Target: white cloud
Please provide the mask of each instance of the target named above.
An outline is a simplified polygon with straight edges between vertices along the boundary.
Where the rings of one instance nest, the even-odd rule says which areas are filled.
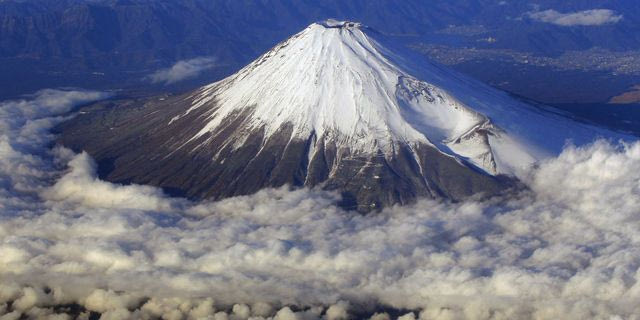
[[[337,303],[329,307],[326,311],[326,316],[327,320],[346,320],[350,319],[348,311],[349,307],[350,307],[348,302],[344,301],[338,301]]]
[[[211,57],[200,57],[192,59],[179,61],[169,68],[160,70],[150,75],[149,78],[153,83],[164,83],[165,85],[174,83],[198,76],[202,72],[215,67],[216,60]]]
[[[62,313],[52,307],[73,302],[102,313],[104,318],[225,319],[340,319],[356,314],[386,320],[380,306],[402,309],[406,319],[543,319],[630,318],[640,313],[640,202],[640,143],[617,146],[602,142],[581,148],[569,147],[557,158],[541,164],[525,182],[530,189],[507,199],[453,203],[424,200],[410,206],[389,208],[375,215],[361,216],[331,206],[337,195],[316,190],[268,189],[251,196],[233,198],[218,202],[195,203],[166,197],[154,187],[120,186],[97,179],[90,158],[84,154],[74,155],[64,149],[47,150],[51,137],[43,130],[23,130],[36,119],[42,129],[56,122],[38,113],[35,119],[17,111],[11,125],[3,122],[0,168],[0,317]],[[0,103],[0,112],[6,112],[14,103]]]
[[[567,13],[561,13],[550,8],[549,10],[530,12],[527,14],[531,19],[547,23],[563,26],[598,26],[608,24],[614,24],[623,19],[623,15],[618,15],[615,11],[607,9],[596,9]]]
[[[69,171],[63,176],[50,188],[42,194],[43,198],[55,201],[65,201],[92,208],[122,208],[146,210],[169,210],[185,201],[167,199],[160,189],[148,186],[132,185],[125,186],[117,185],[102,181],[97,178],[96,165],[87,153],[81,153],[68,162]]]

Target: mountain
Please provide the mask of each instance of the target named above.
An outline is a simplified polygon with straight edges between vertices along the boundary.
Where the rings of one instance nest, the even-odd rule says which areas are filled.
[[[574,121],[563,115],[522,103],[505,94],[425,59],[371,28],[352,22],[326,20],[312,25],[279,44],[236,73],[222,80],[182,95],[141,100],[108,101],[84,110],[75,118],[60,127],[60,142],[76,150],[85,150],[99,161],[103,178],[116,182],[150,184],[190,197],[216,199],[253,193],[262,188],[285,185],[319,187],[342,192],[345,206],[365,212],[377,207],[409,203],[420,197],[440,197],[458,200],[477,194],[494,195],[512,187],[531,165],[559,152],[569,139],[576,144],[588,143],[599,136],[618,137],[611,132]]]

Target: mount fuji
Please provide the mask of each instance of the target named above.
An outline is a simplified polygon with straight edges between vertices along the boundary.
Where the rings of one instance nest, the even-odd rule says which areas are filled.
[[[530,105],[415,54],[376,31],[355,22],[328,20],[313,24],[270,50],[236,73],[222,80],[182,95],[147,99],[107,101],[82,110],[78,116],[60,127],[60,142],[76,150],[85,150],[97,159],[102,176],[110,181],[156,185],[186,197],[216,199],[254,193],[262,188],[286,185],[315,187],[339,191],[343,197],[342,205],[363,212],[388,205],[409,203],[420,197],[463,199],[476,194],[492,196],[515,187],[531,166],[560,152],[567,142],[582,146],[598,138],[625,139],[623,135],[577,121],[552,109]]]

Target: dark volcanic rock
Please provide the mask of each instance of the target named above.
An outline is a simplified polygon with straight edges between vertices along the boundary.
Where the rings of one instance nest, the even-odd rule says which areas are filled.
[[[460,200],[477,193],[495,195],[512,186],[514,182],[507,178],[492,176],[479,171],[427,145],[422,145],[416,150],[419,157],[415,158],[407,146],[399,145],[396,154],[390,159],[381,154],[356,154],[346,148],[339,148],[329,139],[312,134],[305,140],[292,138],[291,126],[284,126],[275,134],[266,138],[262,130],[251,131],[244,141],[235,141],[235,137],[242,136],[251,107],[227,119],[215,131],[189,141],[198,131],[204,114],[197,110],[168,124],[171,119],[184,112],[184,105],[192,105],[190,94],[164,99],[108,101],[86,108],[75,118],[58,127],[60,143],[77,151],[85,150],[99,163],[101,177],[113,182],[147,184],[161,187],[173,194],[196,199],[220,199],[233,196],[251,194],[263,188],[290,185],[296,187],[319,187],[340,192],[343,196],[342,206],[362,212],[394,204],[408,204],[420,197]],[[242,148],[234,148],[233,143],[242,143]]]

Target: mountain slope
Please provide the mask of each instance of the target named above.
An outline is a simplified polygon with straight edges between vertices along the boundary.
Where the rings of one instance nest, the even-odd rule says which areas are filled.
[[[101,162],[106,178],[114,181],[143,183],[161,186],[197,198],[218,198],[251,193],[265,187],[276,187],[286,184],[339,190],[345,198],[344,205],[363,211],[386,205],[411,202],[418,197],[444,197],[457,200],[479,193],[493,195],[513,186],[513,179],[534,163],[558,152],[568,139],[580,144],[592,141],[595,137],[615,135],[521,103],[500,92],[461,76],[416,56],[374,31],[357,23],[328,20],[314,24],[278,45],[232,76],[181,96],[143,101],[126,101],[113,106],[96,107],[61,127],[61,142],[73,148],[86,150]]]

